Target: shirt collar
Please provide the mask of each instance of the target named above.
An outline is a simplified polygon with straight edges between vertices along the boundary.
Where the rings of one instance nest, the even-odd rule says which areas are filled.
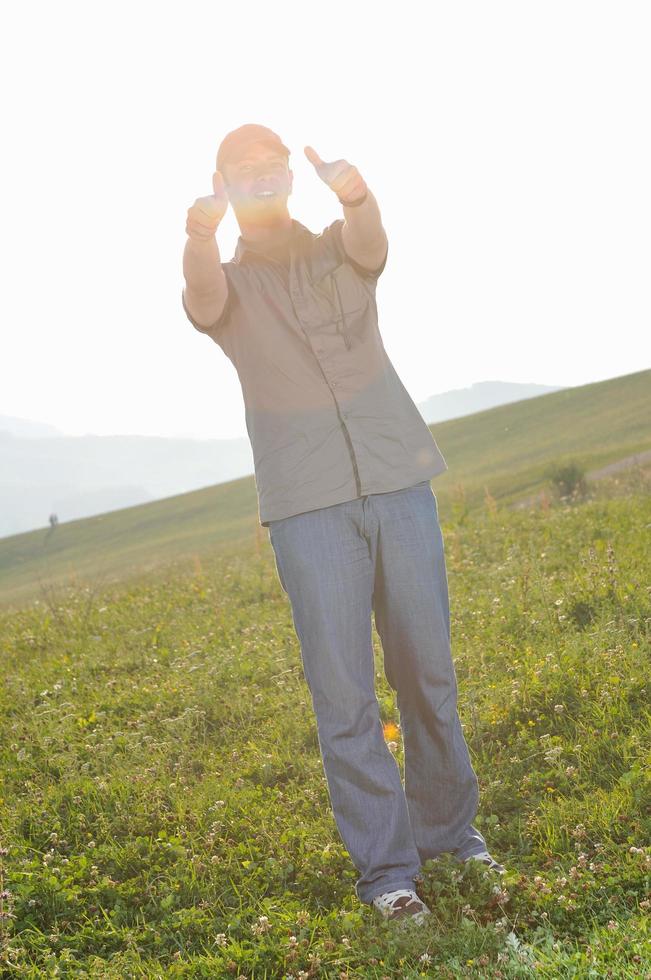
[[[265,253],[268,248],[275,249],[278,243],[273,240],[267,242],[259,243],[246,241],[241,234],[238,239],[235,251],[234,260],[237,263],[245,261],[252,256],[256,255],[260,255],[264,257]],[[282,238],[280,241],[291,246],[304,236],[311,236],[312,234],[307,227],[295,219],[292,219],[292,228],[287,238]]]

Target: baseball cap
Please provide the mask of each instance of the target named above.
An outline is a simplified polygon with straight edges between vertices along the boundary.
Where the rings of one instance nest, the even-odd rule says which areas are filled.
[[[264,142],[276,149],[284,151],[288,157],[291,152],[282,142],[277,134],[267,127],[256,124],[246,124],[226,134],[219,147],[217,157],[217,169],[221,171],[224,164],[240,159],[249,145],[259,142]]]

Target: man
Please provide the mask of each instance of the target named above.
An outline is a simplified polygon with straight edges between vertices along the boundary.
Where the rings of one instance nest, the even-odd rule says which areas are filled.
[[[388,917],[422,920],[430,911],[414,890],[423,861],[449,851],[460,861],[479,859],[502,874],[504,869],[488,855],[486,841],[471,823],[477,813],[478,787],[458,717],[456,679],[451,655],[448,592],[443,542],[430,479],[448,468],[429,430],[394,369],[379,335],[375,288],[387,260],[388,245],[377,202],[356,167],[343,160],[325,163],[311,146],[304,149],[317,174],[337,196],[345,215],[316,235],[290,216],[287,205],[293,182],[288,149],[272,130],[249,123],[227,134],[219,148],[212,196],[197,199],[187,212],[183,308],[196,329],[211,336],[233,363],[241,381],[254,460],[261,524],[268,527],[280,582],[289,598],[315,714],[321,755],[336,824],[359,875],[356,895]],[[404,742],[405,782],[385,741],[374,684],[372,612],[382,643],[386,676],[396,693]],[[214,232],[231,203],[241,231],[233,260],[222,264]]]

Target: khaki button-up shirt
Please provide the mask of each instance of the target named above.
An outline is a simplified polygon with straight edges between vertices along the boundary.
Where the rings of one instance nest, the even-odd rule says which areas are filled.
[[[363,495],[395,491],[432,478],[448,468],[427,425],[398,376],[384,348],[379,329],[375,292],[377,279],[387,264],[370,273],[347,256],[342,243],[343,218],[335,221],[317,235],[293,218],[285,262],[271,256],[279,251],[239,238],[233,260],[221,264],[228,284],[228,299],[219,320],[209,328],[199,326],[182,303],[189,321],[218,344],[236,368],[243,391],[246,423],[254,459],[261,526],[296,514],[345,502]]]

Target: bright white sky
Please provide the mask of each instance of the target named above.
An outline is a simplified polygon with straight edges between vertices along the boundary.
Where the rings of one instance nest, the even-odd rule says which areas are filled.
[[[651,4],[578,0],[379,3],[375,0],[296,2],[46,2],[24,2],[5,6],[0,31],[4,150],[0,158],[1,254],[2,259],[0,413],[49,422],[69,433],[245,436],[244,407],[236,370],[217,345],[191,328],[180,306],[186,211],[196,197],[211,193],[217,146],[227,132],[248,121],[270,126],[290,148],[294,182],[289,213],[317,233],[343,213],[302,152],[308,143],[326,160],[344,158],[357,166],[378,199],[389,240],[389,259],[376,291],[385,348],[414,400],[486,379],[576,386],[650,367],[651,131],[649,124]],[[231,259],[239,231],[231,208],[217,234],[223,261]]]

